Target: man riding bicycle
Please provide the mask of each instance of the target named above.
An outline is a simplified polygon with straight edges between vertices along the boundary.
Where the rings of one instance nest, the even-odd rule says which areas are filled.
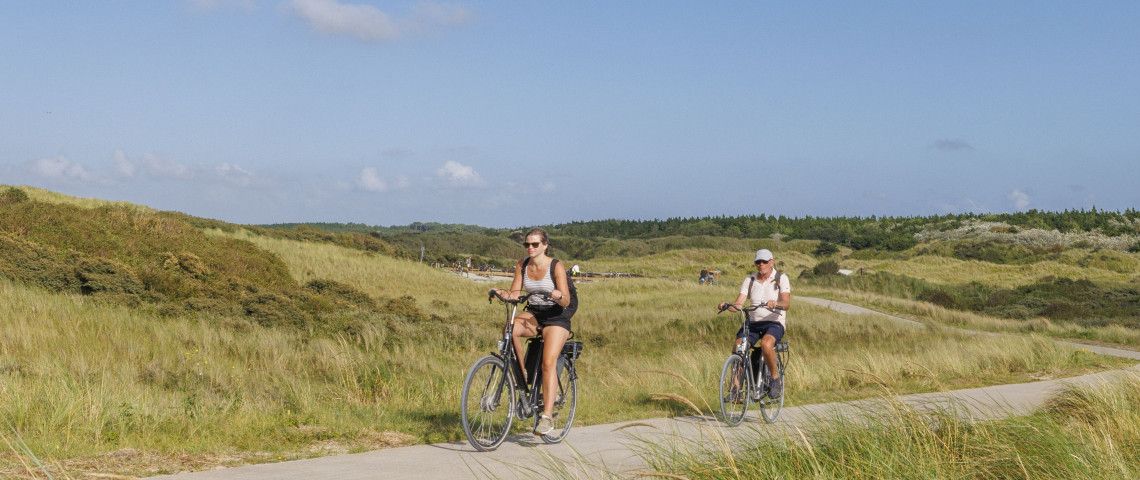
[[[752,305],[761,305],[766,308],[752,311],[746,328],[737,331],[734,349],[745,341],[750,348],[760,341],[760,352],[753,350],[751,360],[754,372],[759,375],[759,358],[761,354],[773,378],[768,392],[756,392],[757,401],[766,393],[772,398],[777,398],[782,395],[783,381],[777,367],[775,346],[784,335],[786,323],[786,311],[790,305],[791,289],[788,277],[775,269],[774,256],[768,249],[761,249],[756,252],[754,263],[758,272],[748,276],[743,280],[738,297],[730,307],[739,311],[742,307],[744,301],[747,297]],[[717,308],[722,309],[730,306],[722,303]],[[778,307],[780,310],[770,310]]]

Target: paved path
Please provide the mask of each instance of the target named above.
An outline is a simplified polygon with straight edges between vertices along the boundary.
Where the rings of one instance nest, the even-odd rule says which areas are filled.
[[[636,452],[653,443],[719,442],[744,435],[765,434],[782,434],[799,430],[810,431],[820,420],[837,416],[856,417],[884,408],[881,399],[800,406],[783,409],[778,423],[770,425],[758,421],[752,411],[743,426],[728,429],[711,417],[663,418],[580,427],[575,427],[565,442],[557,445],[545,445],[530,435],[520,435],[510,438],[495,452],[475,452],[466,442],[413,446],[346,455],[181,474],[154,478],[185,480],[359,479],[547,478],[556,477],[600,478],[608,472],[619,472],[629,476],[646,467]],[[1045,399],[1066,385],[1091,385],[1140,374],[1139,364],[1130,368],[1064,379],[904,396],[897,399],[919,408],[935,408],[952,405],[975,419],[996,418],[1028,412],[1042,405]],[[795,300],[827,307],[842,313],[878,315],[921,327],[921,323],[839,302],[802,296]],[[1140,360],[1140,352],[1063,342],[1103,354]],[[563,474],[552,474],[551,465],[566,469]]]

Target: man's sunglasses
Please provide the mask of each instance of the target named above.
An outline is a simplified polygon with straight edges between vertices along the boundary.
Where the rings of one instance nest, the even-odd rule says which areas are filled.
[[[528,242],[523,242],[523,246],[525,247],[529,247],[538,248],[541,244],[541,242],[532,242],[534,243]]]
[[[757,260],[753,263],[756,265],[766,264],[772,261],[770,260]]]

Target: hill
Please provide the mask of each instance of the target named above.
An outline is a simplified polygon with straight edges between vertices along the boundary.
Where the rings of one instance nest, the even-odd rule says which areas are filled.
[[[12,448],[0,451],[0,477],[44,477],[29,452],[57,477],[68,471],[138,475],[358,451],[412,443],[460,439],[458,393],[468,364],[493,349],[504,323],[503,307],[486,303],[487,286],[417,261],[383,235],[360,231],[326,231],[307,226],[272,228],[235,225],[137,206],[76,199],[29,190],[0,188],[0,395],[1,435]],[[712,306],[735,295],[736,281],[752,269],[749,253],[760,244],[775,249],[785,271],[810,270],[831,258],[844,262],[860,251],[840,246],[834,254],[816,253],[821,241],[672,235],[659,237],[582,239],[608,249],[585,264],[644,273],[648,278],[590,279],[579,284],[582,305],[574,320],[575,336],[587,343],[579,369],[582,392],[577,422],[581,425],[689,413],[689,405],[715,404],[717,376],[738,320],[715,315]],[[802,302],[793,311],[790,405],[859,398],[882,391],[914,392],[1022,381],[1109,368],[1114,361],[1067,349],[1033,336],[968,337],[948,330],[908,328],[868,317],[843,317]],[[878,295],[867,302],[893,301],[923,320],[958,322],[962,314],[917,302]],[[725,269],[721,285],[697,286],[693,268],[713,262]],[[503,245],[505,261],[521,255],[510,230],[493,235],[472,231]],[[796,274],[796,292],[861,293],[812,284],[816,280]],[[971,321],[994,322],[995,318],[971,314]],[[470,253],[474,244],[456,246]]]

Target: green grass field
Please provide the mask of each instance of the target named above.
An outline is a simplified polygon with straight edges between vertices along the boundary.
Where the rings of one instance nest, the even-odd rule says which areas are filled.
[[[138,474],[364,450],[393,445],[461,439],[457,408],[462,379],[468,364],[492,349],[503,320],[501,307],[485,302],[486,284],[473,282],[417,263],[341,247],[235,234],[278,256],[298,282],[326,278],[350,285],[380,301],[402,298],[414,316],[394,318],[351,336],[314,337],[301,330],[268,327],[219,316],[155,317],[135,310],[4,282],[0,283],[1,389],[8,400],[0,408],[10,438],[17,438],[28,450],[68,468]],[[575,331],[588,345],[580,364],[582,397],[578,412],[582,425],[686,413],[685,400],[701,406],[713,403],[718,373],[739,319],[714,315],[714,305],[735,295],[735,284],[706,287],[671,279],[623,279],[582,283]],[[875,317],[848,317],[800,303],[792,312],[788,338],[793,344],[788,402],[793,405],[872,396],[884,386],[898,392],[930,391],[1068,375],[1117,366],[1120,362],[1059,347],[1038,337],[970,338],[935,330],[909,328]],[[4,459],[8,473],[23,471],[13,452]]]
[[[767,436],[758,430],[741,440],[724,442],[676,442],[645,446],[652,471],[642,474],[646,477],[704,479],[801,478],[902,479],[926,478],[1133,479],[1140,475],[1140,376],[1130,380],[1093,389],[1071,388],[1056,394],[1041,411],[1028,415],[977,423],[964,420],[951,408],[925,414],[895,402],[885,413],[866,419],[821,419],[819,429],[803,436]]]
[[[504,320],[502,306],[487,304],[486,289],[499,284],[477,282],[352,241],[298,240],[202,221],[192,226],[176,215],[29,190],[28,197],[58,206],[78,227],[96,217],[139,227],[92,232],[99,244],[73,239],[63,227],[12,222],[0,239],[23,249],[0,265],[29,278],[71,283],[77,271],[85,288],[53,289],[51,281],[31,284],[0,278],[0,430],[0,477],[39,478],[83,473],[140,475],[342,453],[417,443],[461,440],[458,406],[462,380],[470,363],[492,350]],[[642,242],[651,255],[603,256],[582,262],[587,271],[633,272],[645,277],[582,281],[579,285],[580,309],[574,320],[575,334],[587,345],[580,363],[579,425],[691,413],[689,404],[711,411],[719,372],[740,318],[713,314],[716,303],[734,298],[741,278],[751,270],[751,247],[713,248],[707,238],[691,249],[681,237]],[[1045,336],[1089,338],[1126,345],[1140,344],[1134,331],[1111,326],[1073,327],[1041,320],[1013,321],[960,312],[888,296],[816,287],[794,280],[795,293],[833,296],[929,322],[1011,332],[1007,337],[971,337],[938,328],[914,328],[875,316],[849,316],[794,302],[787,337],[792,345],[787,402],[794,405],[876,396],[884,392],[922,392],[1060,377],[1121,366],[1124,362],[1058,346]],[[792,277],[816,264],[810,241],[766,242]],[[697,286],[696,272],[710,266],[724,271],[718,286]],[[185,233],[161,246],[145,241],[145,235],[161,237],[160,229]],[[37,269],[40,251],[53,253],[50,276]],[[25,214],[50,207],[12,203],[0,206]],[[67,260],[76,258],[104,269],[73,270]],[[112,296],[90,286],[125,285]],[[1072,268],[1108,270],[1076,261]],[[305,322],[289,321],[292,314],[304,314]]]

